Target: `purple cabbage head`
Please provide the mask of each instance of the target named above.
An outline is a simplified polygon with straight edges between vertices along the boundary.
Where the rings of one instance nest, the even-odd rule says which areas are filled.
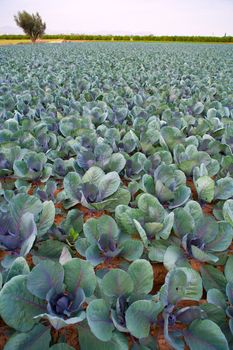
[[[28,212],[21,216],[19,223],[15,221],[9,213],[0,213],[0,245],[3,249],[22,255],[26,255],[31,248],[36,237],[37,232],[37,228],[35,223],[33,214]]]
[[[84,292],[82,288],[78,288],[77,292],[71,293],[65,291],[61,292],[57,292],[55,289],[51,289],[48,293],[46,298],[48,302],[47,306],[47,310],[50,315],[57,316],[65,319],[70,317],[82,309],[82,306],[85,300],[85,296]]]
[[[103,255],[107,258],[111,258],[116,256],[118,255],[120,251],[117,247],[117,242],[110,236],[106,234],[102,234],[98,240],[97,245],[98,243],[98,247],[102,255]]]
[[[126,327],[126,323],[125,316],[127,309],[129,305],[125,296],[121,296],[117,299],[116,306],[116,319],[119,325],[123,327]]]

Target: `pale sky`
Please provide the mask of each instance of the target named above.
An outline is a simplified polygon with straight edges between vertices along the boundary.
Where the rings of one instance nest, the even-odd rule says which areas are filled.
[[[19,32],[14,22],[13,17],[18,11],[25,10],[31,13],[39,12],[43,19],[47,25],[46,33],[79,33],[120,34],[143,34],[166,35],[215,35],[222,36],[226,33],[233,36],[233,0],[0,0],[0,33],[7,32]]]

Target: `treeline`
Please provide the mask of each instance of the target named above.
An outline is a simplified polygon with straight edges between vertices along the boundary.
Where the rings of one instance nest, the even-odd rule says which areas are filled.
[[[73,40],[108,41],[132,41],[167,42],[224,42],[233,42],[233,36],[225,36],[221,37],[213,36],[152,36],[154,35],[144,36],[135,35],[131,36],[127,35],[122,36],[116,35],[96,35],[74,34],[67,35],[63,34],[57,35],[44,35],[43,38],[53,40],[58,39],[68,41]],[[0,40],[6,39],[12,40],[29,39],[29,37],[25,35],[0,35]]]

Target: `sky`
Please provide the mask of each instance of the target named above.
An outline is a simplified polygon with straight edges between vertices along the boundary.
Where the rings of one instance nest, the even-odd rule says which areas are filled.
[[[39,12],[42,18],[47,24],[46,34],[65,33],[125,34],[160,35],[211,35],[222,36],[226,33],[228,35],[233,35],[233,0],[0,0],[0,33],[21,33],[14,23],[13,16],[19,11],[25,10],[30,13]]]

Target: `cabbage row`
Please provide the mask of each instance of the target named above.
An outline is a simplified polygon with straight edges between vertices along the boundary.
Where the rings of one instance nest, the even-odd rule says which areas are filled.
[[[38,349],[67,350],[78,349],[65,335],[65,330],[73,330],[81,350],[157,350],[161,349],[230,350],[233,346],[233,181],[233,47],[226,45],[103,43],[68,43],[4,47],[0,48],[0,296],[0,315],[9,332],[4,350]]]

